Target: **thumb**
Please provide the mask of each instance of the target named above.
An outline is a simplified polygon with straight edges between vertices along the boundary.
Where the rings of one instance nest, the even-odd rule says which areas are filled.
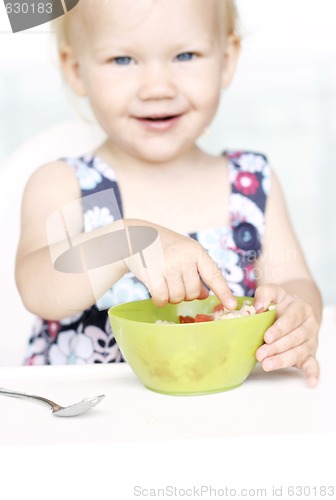
[[[231,310],[237,307],[237,301],[228,286],[228,285],[216,263],[209,257],[207,253],[204,253],[197,263],[199,273],[202,279],[206,285],[210,288],[220,301],[227,309]]]

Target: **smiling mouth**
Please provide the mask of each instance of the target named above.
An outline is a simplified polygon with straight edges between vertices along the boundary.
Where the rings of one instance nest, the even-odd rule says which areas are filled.
[[[168,115],[141,117],[136,118],[139,123],[142,124],[145,129],[152,132],[159,133],[175,129],[181,118],[184,114],[180,114],[176,115]]]
[[[158,116],[149,117],[145,117],[139,118],[142,120],[146,120],[154,122],[167,121],[174,119],[182,115],[171,115],[169,116],[162,116],[156,117]]]

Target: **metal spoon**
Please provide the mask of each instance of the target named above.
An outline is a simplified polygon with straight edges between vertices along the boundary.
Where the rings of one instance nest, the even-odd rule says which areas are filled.
[[[82,414],[86,412],[98,404],[106,395],[100,395],[94,398],[85,399],[79,402],[69,406],[63,407],[46,398],[40,396],[32,395],[25,393],[9,390],[4,388],[0,388],[0,395],[4,395],[12,397],[27,399],[31,399],[39,401],[46,404],[52,408],[52,414],[56,416],[63,417],[68,417],[77,416]]]

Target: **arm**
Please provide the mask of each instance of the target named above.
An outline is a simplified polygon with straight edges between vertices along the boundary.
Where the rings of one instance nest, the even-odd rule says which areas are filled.
[[[34,173],[28,182],[22,199],[21,231],[16,260],[16,282],[24,304],[29,311],[46,319],[56,320],[73,315],[91,306],[96,300],[93,292],[88,274],[62,273],[55,270],[51,258],[46,228],[48,217],[54,212],[81,196],[77,181],[71,168],[63,162],[55,162],[43,166]],[[128,269],[122,261],[108,267],[109,272],[100,277],[101,294],[118,280]],[[71,233],[79,238],[82,232],[82,215],[78,212],[71,220]]]
[[[316,386],[319,374],[319,368],[315,357],[318,344],[318,332],[322,314],[322,303],[319,291],[310,273],[290,222],[283,195],[279,183],[272,172],[271,190],[268,201],[266,212],[266,229],[262,254],[256,265],[256,271],[259,278],[257,282],[258,287],[255,294],[255,303],[258,310],[265,310],[271,302],[277,303],[277,318],[275,324],[264,334],[265,345],[258,349],[257,357],[266,371],[292,366],[302,369],[308,380],[309,385]]]

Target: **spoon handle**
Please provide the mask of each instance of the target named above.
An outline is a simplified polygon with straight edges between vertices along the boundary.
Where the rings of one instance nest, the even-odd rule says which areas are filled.
[[[40,396],[32,395],[22,392],[15,391],[7,389],[0,387],[0,395],[2,395],[23,399],[31,399],[36,400],[48,405],[48,406],[52,408],[53,411],[57,411],[63,408],[59,405],[48,399]]]

